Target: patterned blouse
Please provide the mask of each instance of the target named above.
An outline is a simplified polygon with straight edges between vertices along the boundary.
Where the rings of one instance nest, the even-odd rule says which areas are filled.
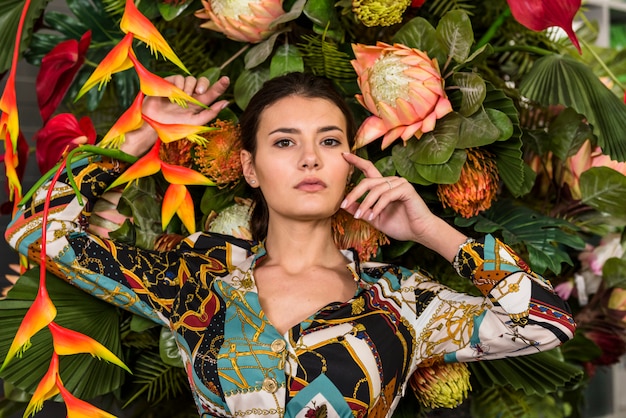
[[[174,332],[201,417],[305,417],[322,408],[329,417],[390,417],[405,391],[409,377],[418,366],[438,362],[466,362],[522,355],[550,349],[572,338],[575,326],[568,306],[554,292],[549,282],[533,272],[511,249],[490,235],[464,246],[457,256],[459,273],[472,280],[485,297],[462,295],[440,284],[423,272],[381,263],[360,263],[349,250],[343,253],[352,260],[347,266],[358,286],[353,298],[346,302],[331,303],[281,336],[267,319],[260,305],[253,270],[266,254],[263,246],[219,234],[196,233],[183,240],[175,250],[166,252],[146,251],[89,234],[85,229],[89,208],[119,174],[119,164],[114,161],[95,161],[74,169],[75,179],[88,205],[82,207],[64,175],[55,186],[49,214],[48,269],[97,297],[169,327]],[[18,213],[5,232],[8,243],[33,260],[39,259],[43,205],[48,187],[44,186]]]

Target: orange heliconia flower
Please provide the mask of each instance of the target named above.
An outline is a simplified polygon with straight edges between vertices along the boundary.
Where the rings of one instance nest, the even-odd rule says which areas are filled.
[[[140,128],[143,124],[142,111],[143,100],[145,96],[142,92],[139,92],[131,105],[117,120],[100,142],[100,146],[118,148],[120,144],[124,142],[126,133]]]
[[[430,59],[427,54],[419,50],[398,44],[392,46],[382,42],[377,42],[376,46],[357,44],[352,45],[355,57],[351,62],[358,76],[358,84],[362,94],[356,96],[357,100],[373,114],[364,121],[357,133],[355,141],[357,148],[362,147],[382,136],[382,150],[400,138],[406,143],[412,137],[420,138],[422,134],[433,130],[437,120],[451,112],[452,108],[444,89],[444,84],[436,59]]]
[[[57,373],[56,380],[58,389],[65,403],[67,410],[67,418],[116,418],[115,416],[73,396],[63,385],[58,374]]]
[[[136,7],[133,0],[126,0],[124,13],[121,20],[120,25],[121,30],[125,33],[132,33],[135,38],[147,44],[153,54],[159,52],[166,58],[184,71],[189,74],[190,72],[184,65],[171,48],[167,42],[156,28]]]
[[[453,184],[439,184],[437,191],[438,196],[444,207],[450,207],[456,212],[465,218],[469,218],[476,215],[482,211],[490,208],[493,201],[495,199],[499,183],[499,176],[495,162],[492,155],[486,151],[478,149],[467,149],[467,159],[462,169],[459,180]]]
[[[100,88],[111,80],[112,74],[126,70],[132,67],[133,63],[129,58],[132,48],[133,35],[129,33],[109,52],[96,68],[77,94],[75,101],[79,99],[88,91],[96,85]]]
[[[120,185],[136,179],[154,174],[161,171],[166,181],[170,183],[162,204],[162,220],[163,228],[165,228],[171,219],[173,213],[177,213],[190,233],[195,232],[195,222],[193,206],[193,202],[184,185],[196,185],[213,186],[215,183],[203,175],[196,171],[185,167],[168,164],[159,159],[161,140],[159,139],[148,153],[138,160],[110,185],[109,190]]]
[[[143,115],[143,119],[157,132],[158,136],[163,143],[170,143],[185,138],[194,143],[203,144],[206,142],[205,138],[199,135],[202,133],[208,132],[215,129],[207,126],[180,124],[163,124],[152,119],[145,115]]]
[[[54,352],[60,355],[70,355],[82,353],[88,353],[95,357],[117,365],[122,368],[131,373],[127,366],[113,353],[97,341],[83,334],[60,326],[52,321],[48,326],[52,335],[53,341]]]
[[[207,108],[207,106],[184,92],[173,84],[158,76],[148,71],[137,59],[131,51],[129,57],[134,66],[140,81],[140,90],[147,96],[168,97],[172,102],[176,103],[182,107],[186,107],[188,102],[193,103],[203,108]]]
[[[59,393],[59,389],[57,386],[57,382],[59,371],[59,358],[57,354],[53,352],[51,361],[48,370],[44,376],[40,381],[32,397],[31,398],[23,416],[26,417],[33,415],[42,410],[44,401],[48,400]]]
[[[208,142],[203,146],[198,146],[194,148],[194,160],[200,172],[215,181],[218,186],[222,187],[239,181],[242,177],[242,171],[240,153],[242,146],[239,130],[237,125],[231,121],[221,121],[219,120],[211,125],[216,129],[202,135]]]
[[[367,261],[376,255],[380,246],[390,243],[387,236],[366,222],[360,219],[356,219],[344,210],[339,210],[334,216],[332,222],[332,228],[334,240],[338,248],[343,249],[353,249],[358,251],[360,261]]]
[[[4,369],[12,359],[30,347],[30,339],[39,331],[50,324],[56,316],[57,311],[48,294],[45,285],[40,284],[36,298],[24,317],[12,342],[4,361],[0,371]]]

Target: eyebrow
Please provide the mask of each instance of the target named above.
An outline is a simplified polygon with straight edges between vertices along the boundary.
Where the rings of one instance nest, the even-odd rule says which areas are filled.
[[[271,135],[275,133],[283,133],[294,134],[302,132],[299,129],[295,128],[290,128],[282,127],[274,130],[269,133],[269,135]],[[328,125],[330,126],[324,126],[319,128],[317,132],[320,133],[328,132],[332,131],[336,131],[344,132],[342,131],[344,130],[337,126],[333,125]]]

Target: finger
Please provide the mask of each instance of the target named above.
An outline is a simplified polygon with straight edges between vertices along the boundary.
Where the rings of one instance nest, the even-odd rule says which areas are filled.
[[[205,93],[209,87],[210,85],[210,81],[205,77],[200,77],[197,81],[194,92],[197,95],[201,95]]]
[[[208,87],[204,93],[195,95],[196,99],[205,104],[209,104],[213,102],[219,98],[227,89],[229,85],[230,81],[226,75],[217,80],[213,85],[209,85],[208,80],[206,82]]]
[[[191,76],[188,76],[184,78],[184,84],[182,89],[186,94],[190,95],[194,94],[195,89],[197,84],[197,81],[195,77]]]
[[[204,109],[200,112],[194,115],[192,122],[197,125],[204,125],[216,118],[220,111],[224,109],[230,102],[226,100],[222,100],[212,104],[208,109]]]
[[[356,218],[373,218],[374,208],[384,208],[392,199],[392,195],[395,194],[393,188],[390,188],[389,184],[389,180],[380,178],[373,181],[369,182],[367,193],[361,202],[357,210],[354,214]]]
[[[365,176],[369,178],[383,177],[379,171],[371,161],[362,158],[354,154],[345,152],[343,155],[347,162],[353,165],[357,168],[364,173]]]
[[[184,89],[185,79],[182,75],[176,74],[178,75],[174,75],[166,77],[165,80],[171,83],[175,86],[180,89]]]

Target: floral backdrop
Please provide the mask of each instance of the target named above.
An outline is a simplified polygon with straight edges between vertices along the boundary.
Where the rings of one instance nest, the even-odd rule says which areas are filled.
[[[89,227],[95,233],[146,248],[170,249],[186,234],[203,229],[250,237],[246,222],[250,204],[239,166],[238,116],[264,81],[290,71],[308,71],[330,78],[345,96],[359,122],[355,152],[373,161],[384,175],[402,175],[414,184],[433,211],[468,234],[496,233],[523,255],[533,269],[552,281],[574,310],[578,328],[575,339],[550,352],[521,358],[420,369],[395,416],[431,416],[514,417],[581,417],[585,406],[584,392],[597,369],[617,363],[626,351],[626,264],[624,226],[626,222],[626,56],[624,31],[612,33],[622,43],[609,49],[596,46],[597,23],[586,20],[581,0],[476,1],[462,0],[149,0],[67,0],[68,14],[45,10],[49,0],[0,0],[0,67],[7,84],[0,100],[0,134],[7,185],[1,211],[10,213],[31,194],[20,186],[28,154],[34,151],[43,183],[64,167],[101,154],[134,163],[95,206]],[[23,260],[17,282],[0,301],[0,351],[5,395],[0,404],[1,417],[20,410],[26,417],[37,413],[46,399],[65,402],[69,416],[195,417],[195,412],[173,338],[168,331],[94,299]],[[164,96],[183,106],[194,100],[162,80],[174,73],[216,78],[228,74],[232,83],[225,96],[231,103],[210,126],[162,125],[140,114],[145,96]],[[412,243],[396,242],[340,211],[332,224],[338,247],[355,247],[362,257],[424,267],[449,286],[467,292],[475,292],[438,256]],[[36,87],[43,127],[30,139],[20,133],[15,81],[21,57],[40,67]],[[117,150],[126,133],[148,122],[161,138],[149,153],[137,160]]]

